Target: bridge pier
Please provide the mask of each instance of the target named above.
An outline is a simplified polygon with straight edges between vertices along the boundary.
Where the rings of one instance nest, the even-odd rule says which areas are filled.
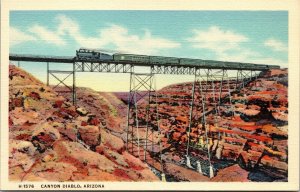
[[[186,163],[187,167],[191,168],[192,169],[193,168],[190,161],[190,158],[187,154],[186,159]]]
[[[147,134],[145,138],[141,139],[140,134],[140,127],[146,128],[146,131],[148,131],[149,123],[149,114],[151,99],[151,94],[153,87],[152,83],[153,78],[153,74],[146,74],[130,72],[130,88],[128,98],[128,115],[127,120],[128,118],[127,125],[127,150],[129,150],[129,145],[131,142],[131,153],[135,153],[138,158],[141,158],[140,149],[141,146],[148,147]],[[138,102],[144,98],[148,99],[147,100],[146,109],[143,109],[140,107]],[[134,144],[137,148],[137,155],[134,151]],[[143,111],[146,115],[145,119],[142,119]],[[144,155],[144,151],[143,152]]]
[[[49,62],[47,62],[47,86],[49,86]]]
[[[252,72],[253,74],[253,70],[240,70],[242,69],[238,70],[237,71],[236,88],[237,92],[238,91],[245,87],[246,84],[253,80],[254,79],[252,78],[256,78],[256,72],[254,77],[253,77]]]
[[[133,155],[140,159],[144,161],[151,166],[160,171],[162,176],[164,175],[163,167],[162,162],[162,153],[161,132],[159,124],[159,119],[157,97],[156,89],[155,74],[151,72],[149,73],[136,73],[132,70],[130,74],[130,88],[128,96],[128,109],[127,113],[126,144],[126,150]],[[161,180],[166,180],[163,176]]]
[[[73,105],[76,105],[76,99],[77,101],[76,94],[76,65],[77,64],[73,63],[73,80],[72,93],[72,97]]]
[[[166,177],[164,173],[162,173],[161,176],[161,180],[162,182],[166,182]]]
[[[214,176],[213,166],[211,164],[209,167],[209,177],[211,178],[215,177]]]
[[[190,138],[190,134],[192,123],[194,104],[195,90],[196,83],[198,82],[197,79],[196,72],[196,68],[194,69],[195,71],[195,75],[193,84],[192,89],[192,96],[190,104],[189,119],[189,124],[187,134],[187,142],[186,155],[188,158],[189,152]]]
[[[190,135],[192,124],[193,122],[197,122],[198,120],[202,125],[202,127],[200,133],[201,135],[204,128],[205,132],[205,137],[209,163],[211,163],[211,156],[209,148],[209,138],[208,131],[209,133],[208,125],[206,120],[206,116],[208,112],[209,112],[207,106],[209,102],[210,104],[208,93],[209,89],[212,89],[213,95],[213,100],[215,108],[214,110],[217,111],[216,107],[217,105],[215,97],[216,97],[215,90],[214,82],[218,76],[218,73],[213,73],[212,69],[195,69],[195,76],[193,84],[192,93],[192,97],[190,105],[189,118],[189,122],[187,134],[187,146],[186,150],[187,166],[191,166],[189,160],[189,153],[191,134]],[[201,106],[200,107],[200,112],[202,112],[201,116],[199,119],[195,119],[195,113],[193,109],[196,101],[195,102],[196,98],[197,100]],[[199,166],[199,163],[197,163],[197,170]],[[197,123],[196,125],[192,125],[197,127]],[[197,96],[194,94],[197,93]]]
[[[222,115],[220,107],[227,108],[227,110],[234,114],[234,110],[232,108],[231,95],[231,91],[235,88],[231,86],[235,83],[230,79],[227,69],[220,70],[206,69],[196,69],[194,82],[193,83],[192,92],[189,115],[189,123],[187,131],[187,140],[186,157],[189,157],[189,151],[191,143],[191,127],[197,127],[197,122],[203,125],[199,133],[200,133],[199,138],[204,138],[206,148],[209,162],[212,168],[211,159],[211,154],[212,150],[209,148],[214,147],[209,143],[213,143],[211,139],[213,136],[209,129],[209,125],[207,121],[206,116],[210,113],[214,114],[213,125],[218,128],[219,121],[218,116]],[[196,113],[198,112],[202,113],[201,115],[197,120]],[[218,131],[218,140],[221,141],[221,135]],[[200,106],[200,111],[199,111],[199,107],[195,107],[196,101]],[[214,106],[212,110],[207,107],[210,105]],[[197,169],[199,172],[199,163],[197,161]],[[203,150],[203,148],[199,148],[199,150]]]
[[[47,84],[49,87],[50,83],[50,76],[57,80],[59,82],[53,88],[54,91],[60,84],[64,85],[66,89],[67,87],[68,92],[72,92],[72,97],[71,95],[73,105],[77,104],[76,103],[76,83],[75,85],[76,79],[75,72],[76,70],[75,63],[73,63],[73,69],[68,71],[58,70],[50,70],[50,64],[51,63],[47,62]],[[72,77],[72,84],[71,86],[67,85],[66,81],[71,75]],[[58,92],[66,92],[65,90],[61,91],[55,90]],[[63,75],[63,77],[60,76]]]
[[[197,166],[197,171],[201,174],[203,174],[202,169],[201,162],[199,160],[196,162]]]

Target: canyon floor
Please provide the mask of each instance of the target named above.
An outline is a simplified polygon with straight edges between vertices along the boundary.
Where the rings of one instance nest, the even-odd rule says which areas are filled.
[[[248,83],[237,92],[233,92],[230,100],[225,93],[221,94],[222,104],[217,111],[213,110],[213,91],[207,91],[206,108],[209,112],[206,119],[207,125],[200,124],[203,113],[200,94],[196,91],[193,121],[189,135],[186,135],[189,123],[189,110],[191,98],[192,83],[184,83],[169,86],[157,91],[157,109],[149,112],[158,112],[158,118],[150,114],[150,125],[154,126],[158,121],[161,131],[159,137],[158,129],[153,131],[155,136],[152,142],[157,143],[160,137],[161,144],[163,169],[168,181],[196,181],[229,182],[236,181],[240,182],[263,181],[287,181],[288,159],[288,119],[287,70],[282,69],[264,72],[256,79]],[[97,92],[89,88],[77,87],[77,101],[75,106],[71,103],[70,93],[64,92],[64,87],[59,87],[54,90],[52,86],[47,86],[25,71],[10,64],[9,73],[9,179],[17,181],[160,181],[160,174],[153,167],[126,151],[127,101],[128,93],[113,93]],[[185,152],[188,138],[190,142],[190,150],[191,164],[195,168],[197,159],[202,163],[203,174],[199,173],[192,168],[186,166]],[[206,148],[210,151],[214,177],[210,178],[209,173],[207,153]],[[144,114],[148,104],[145,99],[139,102],[139,113]],[[140,131],[142,138],[145,131],[141,127]],[[214,86],[220,87],[220,82],[214,82]],[[203,135],[204,131],[208,131],[208,136]],[[140,119],[145,120],[146,116],[142,115]],[[150,149],[151,154],[156,153]],[[153,157],[157,164],[157,159]]]

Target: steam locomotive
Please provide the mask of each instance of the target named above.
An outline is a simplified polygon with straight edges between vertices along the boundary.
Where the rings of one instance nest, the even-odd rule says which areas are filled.
[[[106,53],[102,51],[94,49],[82,48],[78,49],[80,50],[76,50],[76,55],[77,59],[82,60],[113,60],[113,56],[108,53]]]

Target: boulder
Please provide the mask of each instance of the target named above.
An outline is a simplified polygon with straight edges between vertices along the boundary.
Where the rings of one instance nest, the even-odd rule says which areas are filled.
[[[27,141],[17,140],[12,140],[12,138],[9,142],[9,149],[11,154],[13,151],[17,151],[28,154],[29,156],[33,156],[36,151],[36,149],[31,142]]]
[[[209,180],[209,178],[193,170],[180,166],[170,163],[166,163],[165,168],[165,172],[167,175],[171,175],[177,179],[177,180],[182,181],[191,181],[204,182],[208,182]]]
[[[210,180],[213,182],[248,182],[248,176],[249,172],[243,169],[237,165],[233,165],[229,167],[227,167],[218,171],[217,175],[213,178]]]
[[[24,110],[21,108],[15,108],[14,110],[10,111],[10,112],[9,116],[14,125],[22,125],[26,123],[33,124],[35,124],[39,122],[40,120],[40,114],[38,112],[31,110]]]
[[[86,116],[88,113],[85,109],[80,107],[81,108],[77,108],[76,111],[78,114],[82,116]]]
[[[33,109],[39,111],[43,110],[50,107],[51,105],[49,103],[43,102],[43,103],[42,105],[41,101],[37,100],[34,98],[30,97],[26,97],[24,100],[24,108],[27,109]]]
[[[46,123],[45,123],[42,125],[33,132],[32,137],[32,141],[36,147],[37,147],[40,152],[44,152],[47,148],[52,147],[53,143],[61,137],[59,131],[51,126],[50,124]]]
[[[84,142],[86,144],[90,146],[96,146],[100,144],[101,140],[101,134],[98,126],[94,126],[89,125],[85,126],[79,126],[78,129],[79,134],[81,138]]]
[[[118,137],[113,135],[109,133],[103,129],[101,129],[101,143],[105,146],[109,147],[110,148],[113,150],[117,151],[121,153],[123,150],[124,152],[125,146],[123,140]]]
[[[21,166],[24,171],[28,171],[32,166],[35,162],[35,158],[34,156],[36,149],[31,142],[18,140],[10,140],[9,151],[10,149],[9,158],[9,167]]]
[[[266,155],[262,157],[261,161],[261,165],[269,167],[274,168],[287,172],[288,170],[288,164],[286,162],[280,161],[273,157],[271,157],[267,155]]]

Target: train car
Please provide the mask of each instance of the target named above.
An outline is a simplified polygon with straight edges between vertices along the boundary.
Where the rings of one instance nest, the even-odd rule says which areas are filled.
[[[179,64],[182,65],[191,65],[196,66],[194,65],[203,66],[205,64],[204,60],[198,59],[192,59],[184,58],[180,58],[179,60]]]
[[[268,70],[269,69],[268,65],[262,64],[255,64],[254,70]]]
[[[179,58],[174,57],[170,57],[156,56],[150,56],[150,63],[157,64],[179,64]]]
[[[271,69],[280,69],[280,66],[276,65],[268,65],[268,68]]]
[[[258,70],[278,69],[280,68],[280,67],[276,65],[272,65],[260,64],[242,63],[240,63],[241,70],[242,69]]]
[[[245,63],[249,66],[247,67],[252,69],[250,70],[255,70],[257,66],[257,64]]]
[[[237,63],[233,63],[236,64],[236,67],[243,70],[243,69],[246,70],[265,70],[269,68],[267,67],[268,65],[259,64],[247,63],[235,62]]]
[[[235,68],[240,68],[240,66],[241,68],[240,63],[234,62],[230,62],[226,61],[228,62],[223,62],[223,67],[237,69]]]
[[[256,67],[251,64],[246,63],[236,62],[237,66],[241,69],[254,69],[252,68]]]
[[[225,62],[213,60],[204,60],[204,62],[206,66],[210,66],[212,68],[221,68],[225,67]]]
[[[129,61],[134,62],[149,63],[150,61],[150,56],[144,55],[128,54],[114,54],[113,57],[114,60],[117,61]]]
[[[255,67],[256,70],[268,70],[268,65],[261,65],[257,64]]]
[[[112,60],[113,58],[113,56],[107,53],[105,53],[99,50],[83,48],[78,49],[80,50],[76,50],[76,56],[78,59],[85,60]]]

